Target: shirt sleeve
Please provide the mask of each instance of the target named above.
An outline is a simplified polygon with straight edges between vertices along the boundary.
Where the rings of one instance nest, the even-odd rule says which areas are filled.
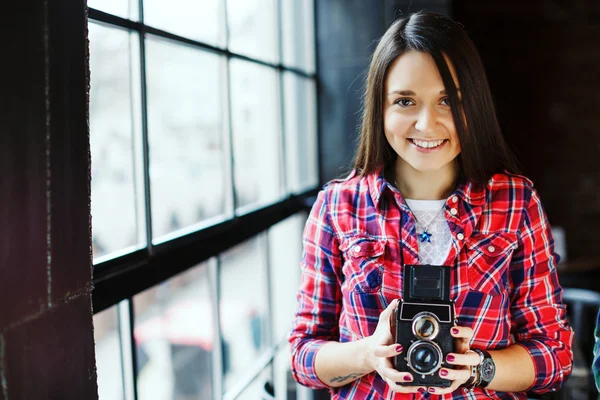
[[[562,288],[559,283],[556,269],[557,255],[554,251],[554,243],[549,224],[537,192],[531,188],[532,191],[528,206],[525,210],[520,235],[520,244],[513,256],[510,274],[514,289],[511,300],[512,332],[517,343],[526,349],[532,358],[535,370],[535,379],[528,391],[542,393],[559,389],[571,373],[573,361],[573,356],[571,348],[574,334],[566,320],[566,308],[562,300]]]
[[[339,249],[338,241],[330,222],[328,210],[327,189],[320,191],[306,223],[303,236],[303,255],[301,260],[302,278],[299,292],[297,296],[298,306],[292,330],[288,338],[291,345],[292,372],[296,380],[303,385],[317,389],[329,387],[318,379],[314,365],[316,354],[326,342],[339,340],[339,317],[341,308],[342,298],[339,280],[342,259]]]

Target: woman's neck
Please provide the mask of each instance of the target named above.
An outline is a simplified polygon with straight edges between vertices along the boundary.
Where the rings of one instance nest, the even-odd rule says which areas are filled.
[[[391,171],[398,187],[404,198],[419,200],[437,200],[446,199],[454,190],[459,173],[459,168],[457,162],[452,162],[437,170],[429,171],[418,171],[398,156],[393,172]]]

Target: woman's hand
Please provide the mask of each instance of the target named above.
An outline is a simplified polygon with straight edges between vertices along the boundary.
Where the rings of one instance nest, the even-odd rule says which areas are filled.
[[[478,354],[470,350],[470,341],[473,335],[473,329],[465,327],[452,327],[451,334],[455,339],[456,352],[447,354],[446,359],[447,363],[456,367],[453,369],[441,368],[438,373],[441,378],[453,381],[451,386],[447,388],[433,387],[426,388],[430,393],[441,394],[445,394],[450,393],[456,390],[462,385],[468,381],[471,375],[471,366],[475,366],[479,364],[480,358]]]
[[[392,332],[394,312],[398,304],[397,298],[380,314],[379,321],[375,331],[370,337],[366,338],[368,355],[367,360],[369,366],[379,374],[390,387],[393,392],[406,393],[424,392],[426,388],[415,386],[401,386],[395,382],[410,382],[414,379],[411,374],[407,372],[400,372],[395,369],[392,364],[391,358],[399,354],[404,350],[401,345],[396,344]]]
[[[366,339],[368,352],[367,361],[370,367],[378,373],[390,387],[393,392],[402,393],[428,392],[438,394],[452,393],[469,380],[471,373],[471,367],[479,364],[480,359],[478,354],[470,350],[469,344],[473,334],[472,329],[465,327],[453,327],[450,333],[455,339],[456,352],[447,354],[446,361],[456,369],[442,368],[437,372],[441,378],[453,381],[450,387],[446,388],[434,387],[404,386],[398,385],[397,382],[413,382],[413,375],[408,372],[399,372],[393,367],[391,358],[403,352],[402,345],[396,344],[392,333],[394,311],[398,304],[398,300],[394,300],[380,315],[378,324],[374,333]]]

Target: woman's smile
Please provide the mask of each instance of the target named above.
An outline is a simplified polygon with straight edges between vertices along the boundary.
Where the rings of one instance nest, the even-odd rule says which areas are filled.
[[[415,148],[419,151],[425,153],[429,153],[443,148],[447,141],[447,139],[431,140],[407,139],[411,144]]]

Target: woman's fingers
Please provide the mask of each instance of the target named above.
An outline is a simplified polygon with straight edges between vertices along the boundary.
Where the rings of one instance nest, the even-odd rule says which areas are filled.
[[[409,373],[405,372],[400,372],[393,368],[392,363],[390,358],[381,358],[378,368],[376,369],[378,373],[390,387],[392,391],[400,393],[414,393],[418,391],[418,387],[408,386],[402,386],[401,383],[408,383],[414,380],[413,376]]]
[[[470,340],[473,336],[474,332],[471,328],[467,327],[456,326],[451,328],[451,334],[454,338]]]
[[[418,392],[423,393],[427,391],[427,387],[411,386],[402,386],[395,383],[389,380],[386,380],[387,384],[389,385],[391,390],[396,393],[416,393]]]
[[[377,372],[383,377],[396,384],[406,383],[411,382],[415,379],[413,377],[410,373],[404,372],[400,372],[392,368],[382,368]]]
[[[480,358],[478,354],[474,352],[468,352],[464,354],[450,353],[446,356],[446,360],[449,364],[463,366],[475,366],[479,364]]]
[[[462,327],[456,326],[451,329],[451,335],[455,338],[456,348],[456,353],[464,353],[469,350],[470,346],[470,342],[472,338],[474,333],[472,329],[467,327]]]
[[[398,299],[394,299],[386,308],[380,315],[379,320],[380,318],[380,323],[384,321],[389,322],[387,321],[391,322],[391,318],[396,307],[397,307]]]
[[[378,366],[377,371],[383,378],[386,378],[394,382],[409,382],[413,380],[411,373],[397,371],[393,366],[391,358],[386,358],[382,357]]]
[[[403,346],[399,344],[393,344],[391,345],[379,345],[374,349],[373,354],[378,357],[387,357],[385,358],[393,357],[403,352]]]
[[[458,381],[465,382],[469,379],[470,375],[470,369],[455,369],[443,368],[439,370],[439,375],[441,378],[453,381]]]
[[[457,382],[456,382],[451,385],[451,386],[447,388],[433,387],[429,387],[427,391],[432,394],[441,395],[451,393],[458,389],[459,385]]]
[[[441,368],[438,374],[441,378],[446,379],[452,381],[451,386],[446,388],[436,387],[427,387],[429,393],[440,395],[446,394],[454,392],[457,388],[469,379],[470,375],[470,369],[457,369]]]

